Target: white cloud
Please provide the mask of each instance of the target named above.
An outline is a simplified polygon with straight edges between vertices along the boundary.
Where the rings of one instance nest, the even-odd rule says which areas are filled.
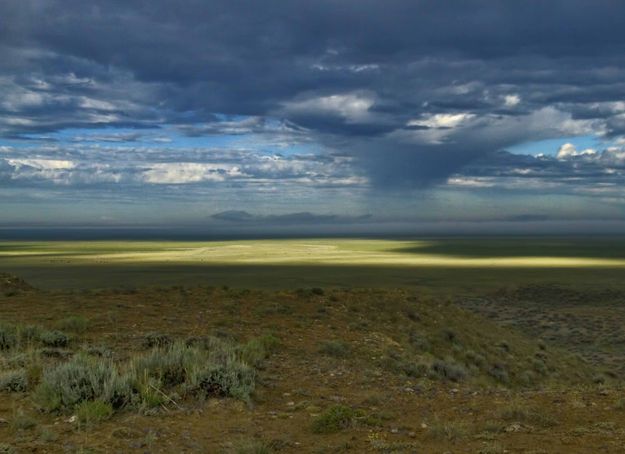
[[[90,98],[85,96],[79,97],[79,105],[81,108],[88,109],[100,110],[113,111],[117,110],[117,108],[113,103],[96,99]]]
[[[229,178],[240,177],[244,175],[240,170],[238,166],[223,164],[182,162],[176,163],[156,163],[149,165],[149,169],[143,172],[143,181],[147,183],[156,184],[184,184],[202,182],[219,182],[224,181]]]
[[[570,143],[564,143],[559,149],[556,157],[560,160],[565,160],[572,157],[587,156],[594,156],[598,154],[595,149],[589,148],[579,151],[578,152],[574,144]]]
[[[371,117],[369,110],[375,102],[374,96],[367,93],[349,93],[347,94],[337,94],[287,102],[284,106],[288,112],[297,114],[310,113],[326,113],[340,116],[351,122],[359,122],[367,120]]]
[[[617,114],[625,112],[625,101],[606,101],[604,102],[600,102],[590,103],[587,107],[593,110],[599,111],[603,111],[608,112],[612,114]]]
[[[11,158],[3,160],[13,169],[10,173],[10,178],[17,180],[47,180],[56,184],[65,184],[69,183],[72,173],[76,167],[76,163],[69,160],[46,159],[32,158],[34,159],[24,158]]]
[[[317,63],[312,65],[312,69],[319,71],[347,71],[355,73],[361,73],[359,72],[378,70],[380,65],[376,64],[364,64],[342,65],[330,65],[321,63]]]
[[[512,94],[510,95],[506,95],[504,98],[504,102],[505,106],[509,107],[513,107],[519,104],[521,100],[520,96],[516,94]]]
[[[42,159],[6,159],[9,165],[10,165],[18,170],[23,167],[29,167],[40,170],[67,170],[75,168],[76,164],[72,161],[66,160]]]
[[[423,126],[431,128],[454,128],[459,126],[466,121],[475,117],[475,115],[467,112],[461,112],[463,113],[449,114],[430,114],[425,116],[421,119],[410,120],[407,124],[409,126]]]
[[[454,176],[456,177],[451,177],[447,180],[447,184],[451,186],[479,188],[493,187],[495,184],[491,178],[484,178],[476,177],[474,178],[470,177],[466,177]]]

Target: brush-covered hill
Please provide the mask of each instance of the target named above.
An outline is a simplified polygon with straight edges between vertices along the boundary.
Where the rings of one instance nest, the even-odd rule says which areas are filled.
[[[447,451],[451,445],[469,452],[503,452],[505,446],[541,447],[549,452],[566,452],[562,438],[583,442],[604,430],[613,434],[612,444],[625,439],[619,428],[624,416],[610,417],[618,403],[618,390],[597,381],[595,368],[577,356],[540,339],[534,339],[447,302],[406,290],[342,289],[308,289],[271,292],[199,286],[70,292],[32,292],[0,295],[1,318],[0,337],[0,392],[0,440],[9,448],[51,452],[84,449],[96,451],[187,452],[423,452]]]
[[[24,280],[14,275],[7,273],[0,273],[0,293],[15,293],[21,291],[26,291],[33,290],[33,287]]]

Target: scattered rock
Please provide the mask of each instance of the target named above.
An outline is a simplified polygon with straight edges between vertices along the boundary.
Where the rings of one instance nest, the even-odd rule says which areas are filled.
[[[504,431],[509,433],[513,432],[517,432],[521,430],[522,426],[518,423],[514,423],[504,428]]]

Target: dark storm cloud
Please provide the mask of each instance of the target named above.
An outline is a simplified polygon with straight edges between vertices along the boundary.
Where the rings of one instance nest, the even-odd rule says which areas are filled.
[[[625,6],[621,2],[568,0],[544,1],[402,1],[344,0],[243,2],[236,0],[218,1],[36,0],[10,0],[0,3],[0,85],[4,94],[0,104],[0,135],[7,137],[54,131],[69,127],[123,126],[137,128],[175,124],[188,136],[263,133],[271,120],[291,125],[284,134],[305,135],[333,152],[352,156],[355,168],[363,169],[378,189],[424,186],[441,182],[476,160],[522,141],[580,134],[601,134],[615,138],[625,132],[624,107],[598,104],[622,101],[625,69]],[[217,115],[250,116],[247,120],[225,120]]]

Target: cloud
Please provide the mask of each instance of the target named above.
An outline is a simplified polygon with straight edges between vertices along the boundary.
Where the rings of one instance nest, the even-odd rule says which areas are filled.
[[[190,136],[219,135],[223,134],[234,135],[261,133],[267,131],[265,118],[260,117],[247,117],[247,118],[231,120],[217,120],[201,124],[179,125],[179,129]]]
[[[158,163],[150,164],[148,169],[143,172],[143,179],[146,183],[157,184],[185,184],[203,182],[220,182],[232,178],[243,176],[238,166],[232,165],[221,165],[201,163],[186,162],[177,162],[173,163]]]
[[[419,190],[487,191],[499,188],[522,192],[529,189],[587,194],[591,190],[615,193],[622,174],[623,151],[619,140],[625,137],[625,60],[621,57],[625,42],[625,4],[568,0],[490,3],[478,0],[376,2],[372,0],[266,1],[254,4],[237,0],[191,1],[182,8],[172,1],[24,0],[0,2],[4,26],[0,29],[0,154],[0,190],[33,187],[33,194],[50,187],[87,188],[104,196],[169,197],[203,200],[218,187],[229,200],[282,193],[293,206],[285,209],[277,196],[271,202],[277,211],[300,211],[299,204],[323,203],[312,196],[347,200],[355,206],[394,196],[398,211]],[[503,151],[518,143],[590,134],[606,142],[596,153],[564,146],[554,158],[515,157]],[[51,168],[53,161],[75,163],[71,168]],[[179,186],[166,195],[168,186]]]
[[[597,154],[596,150],[589,148],[579,151],[577,151],[576,147],[571,143],[564,143],[558,150],[557,155],[557,159],[564,160],[572,157],[587,156],[593,156]]]
[[[448,179],[449,185],[485,190],[509,190],[524,194],[533,193],[546,194],[569,194],[584,195],[601,194],[621,198],[621,188],[625,183],[625,150],[617,147],[609,147],[601,151],[589,150],[578,151],[572,144],[568,143],[560,147],[560,152],[555,156],[541,155],[537,156],[519,155],[506,152],[495,152],[480,158],[465,167]]]
[[[426,115],[422,120],[410,120],[406,126],[422,126],[428,128],[454,128],[460,125],[464,122],[476,116],[470,113],[462,112],[461,113],[445,114],[440,114]]]
[[[30,167],[39,170],[66,170],[75,168],[75,163],[71,161],[51,159],[7,159],[6,162],[17,170],[21,169],[23,167]]]
[[[149,144],[145,145],[129,144],[120,145],[113,140],[95,144],[88,140],[77,142],[73,136],[68,144],[56,143],[45,148],[35,144],[31,147],[7,148],[2,155],[3,171],[0,175],[0,186],[14,186],[17,180],[24,187],[29,185],[39,187],[62,184],[72,187],[87,187],[111,190],[110,184],[114,182],[116,191],[129,193],[140,192],[147,194],[156,190],[150,187],[171,185],[195,187],[202,186],[209,187],[220,183],[240,187],[249,186],[252,191],[286,188],[296,185],[307,188],[350,187],[356,189],[367,185],[367,180],[356,172],[349,157],[339,155],[293,154],[286,156],[276,153],[269,154],[262,150],[223,148],[212,149],[180,147],[170,148],[168,143],[155,149]],[[193,199],[195,190],[188,189],[188,197]],[[65,159],[58,158],[61,153]]]
[[[504,102],[505,106],[509,107],[513,107],[517,105],[521,102],[521,99],[519,95],[515,94],[510,94],[512,95],[505,95],[504,98]]]
[[[306,115],[332,115],[340,117],[348,122],[355,123],[364,122],[371,119],[370,109],[374,104],[374,98],[369,94],[347,93],[349,94],[337,94],[325,96],[314,97],[305,99],[289,101],[284,104],[284,111],[296,117]]]

